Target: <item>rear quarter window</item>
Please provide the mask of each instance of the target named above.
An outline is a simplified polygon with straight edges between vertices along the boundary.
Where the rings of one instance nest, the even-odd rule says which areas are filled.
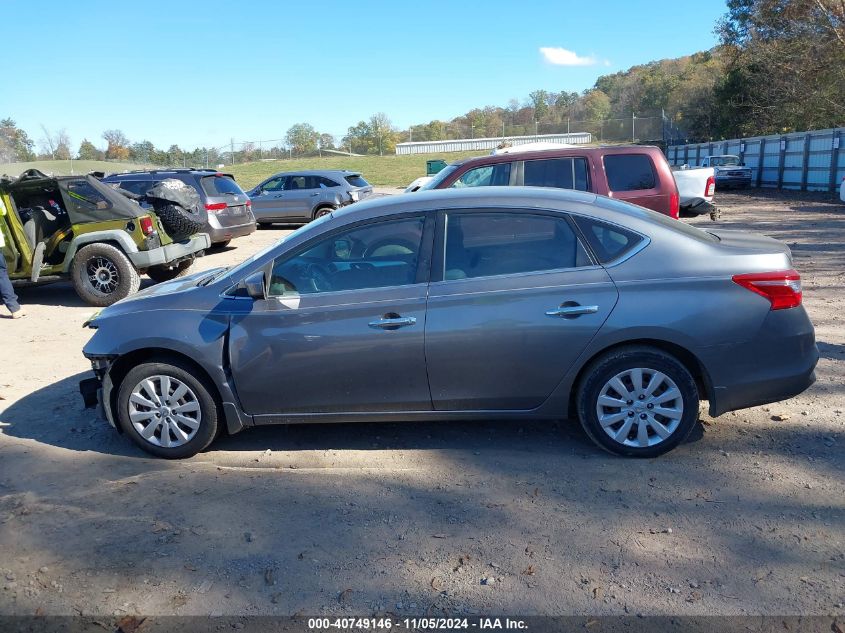
[[[582,216],[572,216],[600,263],[605,264],[613,261],[625,255],[635,248],[645,238],[634,232],[620,227]]]
[[[619,155],[604,155],[604,164],[607,177],[609,190],[617,192],[654,189],[656,185],[656,177],[651,158],[645,154],[623,154]]]

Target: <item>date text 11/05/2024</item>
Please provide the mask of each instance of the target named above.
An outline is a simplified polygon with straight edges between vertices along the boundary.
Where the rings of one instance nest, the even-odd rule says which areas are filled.
[[[478,618],[474,619],[462,618],[412,618],[394,619],[389,617],[371,618],[309,618],[307,625],[310,630],[336,629],[365,630],[391,629],[428,630],[476,629],[481,630],[524,630],[528,628],[525,620],[506,618]]]

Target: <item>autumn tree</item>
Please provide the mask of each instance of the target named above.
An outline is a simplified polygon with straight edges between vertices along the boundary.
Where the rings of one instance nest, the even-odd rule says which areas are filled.
[[[130,155],[129,147],[130,143],[128,139],[122,131],[117,129],[103,131],[102,137],[108,144],[105,155],[106,159],[117,160],[127,160]]]
[[[297,123],[290,127],[285,136],[285,141],[295,154],[304,154],[310,152],[316,151],[320,136],[313,126],[307,123]]]

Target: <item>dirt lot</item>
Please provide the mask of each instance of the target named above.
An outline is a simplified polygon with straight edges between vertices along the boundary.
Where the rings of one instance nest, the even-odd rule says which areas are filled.
[[[816,385],[797,399],[710,419],[706,415],[688,443],[661,459],[637,461],[615,458],[592,447],[576,423],[467,423],[348,425],[254,429],[221,441],[195,459],[179,462],[150,459],[83,408],[75,386],[89,369],[79,351],[91,333],[80,326],[93,309],[82,304],[67,284],[21,291],[29,317],[0,323],[0,614],[294,614],[485,614],[843,614],[845,597],[845,286],[845,205],[814,194],[719,194],[723,226],[766,233],[790,243],[805,284],[805,303],[815,323],[821,356]],[[262,231],[198,262],[203,268],[239,261],[281,235],[283,231]]]

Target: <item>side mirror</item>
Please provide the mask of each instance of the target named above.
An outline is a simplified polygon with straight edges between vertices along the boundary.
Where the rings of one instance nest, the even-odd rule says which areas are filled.
[[[744,166],[742,167],[746,166],[745,162],[741,162],[740,161],[739,166]]]
[[[254,299],[266,299],[265,282],[265,275],[263,271],[259,271],[250,275],[244,280],[244,284],[248,296]]]
[[[263,192],[263,190],[259,187],[257,187],[246,193],[250,197],[260,196]]]

